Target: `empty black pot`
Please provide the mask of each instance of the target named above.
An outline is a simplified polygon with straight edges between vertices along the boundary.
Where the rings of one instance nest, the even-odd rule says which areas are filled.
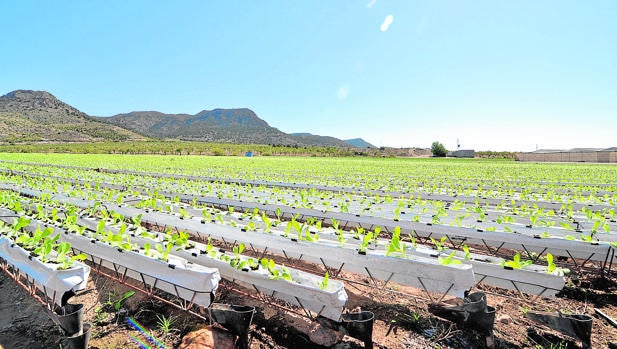
[[[238,337],[236,343],[236,347],[240,349],[248,348],[248,338],[249,328],[251,324],[256,307],[250,306],[235,305],[215,303],[210,306],[210,312],[213,320],[228,330],[234,335]]]
[[[373,347],[372,337],[374,320],[374,313],[367,311],[360,311],[362,312],[342,314],[342,324],[348,335],[364,342],[365,349],[372,349]]]
[[[67,304],[62,307],[57,307],[56,310],[57,318],[61,328],[64,332],[65,336],[72,336],[81,333],[83,329],[83,304]]]
[[[77,334],[73,336],[69,336],[65,338],[68,344],[68,349],[87,349],[90,337],[91,326],[88,322],[83,325],[83,331],[81,334]]]

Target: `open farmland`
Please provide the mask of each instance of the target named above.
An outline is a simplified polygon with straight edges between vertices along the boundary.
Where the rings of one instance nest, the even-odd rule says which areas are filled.
[[[38,258],[58,259],[58,255],[78,256],[96,273],[125,282],[148,293],[141,299],[157,299],[187,318],[183,324],[203,323],[213,294],[215,301],[257,305],[257,312],[249,335],[251,348],[310,346],[311,335],[295,328],[282,335],[271,312],[302,315],[310,325],[319,317],[336,324],[356,307],[376,314],[372,342],[382,348],[437,347],[467,348],[478,347],[518,348],[581,347],[607,348],[617,341],[617,329],[605,317],[617,319],[617,302],[614,266],[617,243],[617,169],[616,165],[524,163],[491,160],[160,156],[37,154],[1,154],[0,159],[0,205],[3,237],[42,254],[46,246],[56,250]],[[430,304],[465,297],[467,293],[485,292],[488,305],[483,312],[495,317],[494,328],[460,319],[457,326],[446,316],[438,317]],[[547,317],[546,312],[559,312],[573,323],[594,321],[589,333],[556,331],[533,320]],[[111,324],[94,305],[83,315],[95,324],[93,343],[101,348]],[[341,347],[361,348],[363,342],[347,337]],[[147,317],[140,318],[139,303],[128,313],[148,325]],[[168,337],[170,345],[177,345],[181,336]],[[174,265],[174,273],[167,273],[167,265]],[[59,240],[44,243],[57,233]],[[177,332],[188,333],[189,324]],[[130,341],[122,347],[139,345]],[[155,268],[163,260],[163,270]]]

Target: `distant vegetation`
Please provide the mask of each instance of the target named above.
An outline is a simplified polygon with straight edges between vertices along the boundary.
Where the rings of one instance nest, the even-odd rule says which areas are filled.
[[[289,146],[250,144],[215,143],[203,142],[177,141],[136,141],[134,142],[102,142],[80,143],[28,143],[0,144],[0,152],[15,153],[63,153],[86,154],[146,154],[179,155],[244,156],[248,151],[257,156],[315,156],[326,157],[335,156],[339,157],[358,156],[381,157],[425,157],[430,155],[430,150],[419,148],[353,148],[305,146]]]
[[[431,147],[431,151],[434,157],[444,157],[447,155],[447,151],[444,145],[437,141],[436,141],[432,143]]]
[[[21,153],[64,153],[87,154],[147,154],[180,155],[244,156],[248,151],[257,156],[381,156],[381,151],[377,149],[366,149],[331,147],[287,146],[252,144],[239,144],[179,141],[140,141],[138,142],[108,142],[86,143],[29,143],[0,145],[0,152]]]
[[[476,151],[475,156],[481,158],[502,159],[509,159],[514,160],[515,158],[516,152],[509,152],[503,151],[499,152],[495,151]]]

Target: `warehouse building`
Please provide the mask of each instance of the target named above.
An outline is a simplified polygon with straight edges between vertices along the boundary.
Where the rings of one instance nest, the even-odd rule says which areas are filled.
[[[613,147],[604,149],[594,148],[576,148],[568,150],[557,150],[543,149],[532,152],[517,154],[516,159],[520,161],[549,162],[579,162],[602,163],[617,163],[617,147]]]

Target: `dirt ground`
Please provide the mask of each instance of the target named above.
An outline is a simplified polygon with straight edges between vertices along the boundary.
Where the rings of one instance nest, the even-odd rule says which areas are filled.
[[[26,291],[14,282],[7,274],[0,270],[0,346],[6,349],[13,348],[57,348],[60,344],[60,333],[56,326],[51,320],[45,307],[28,295]]]
[[[501,290],[485,288],[473,291],[486,291],[488,304],[496,308],[494,335],[495,348],[582,348],[581,343],[533,322],[522,315],[526,311],[561,311],[565,313],[580,313],[590,315],[594,318],[592,333],[592,348],[614,348],[617,341],[617,329],[594,313],[594,308],[598,308],[613,318],[617,319],[617,288],[613,280],[588,278],[579,280],[554,299],[533,299]],[[92,273],[86,290],[70,300],[71,303],[84,303],[84,320],[92,324],[90,348],[97,349],[126,348],[140,348],[138,341],[147,342],[149,336],[156,338],[168,348],[176,348],[187,333],[205,327],[206,321],[187,314],[159,301],[153,300],[138,292],[121,303],[128,313],[114,311],[113,303],[131,289],[112,280]],[[460,327],[429,312],[428,302],[422,292],[393,285],[394,292],[380,291],[367,286],[369,280],[358,275],[342,274],[346,281],[350,309],[358,307],[375,313],[373,340],[376,348],[486,348],[486,335],[475,330]],[[5,273],[0,271],[0,344],[2,348],[60,348],[63,342],[61,331],[50,319],[45,307],[33,299]],[[251,328],[250,349],[281,348],[324,348],[311,343],[307,333],[315,323],[295,314],[289,314],[255,299],[246,297],[233,290],[233,285],[225,282],[220,288],[216,301],[252,305],[257,309]],[[335,348],[340,349],[363,348],[362,342],[346,336]],[[136,330],[125,321],[126,316],[136,320],[147,330],[146,334]],[[168,332],[164,331],[159,323],[162,316],[175,318]]]

